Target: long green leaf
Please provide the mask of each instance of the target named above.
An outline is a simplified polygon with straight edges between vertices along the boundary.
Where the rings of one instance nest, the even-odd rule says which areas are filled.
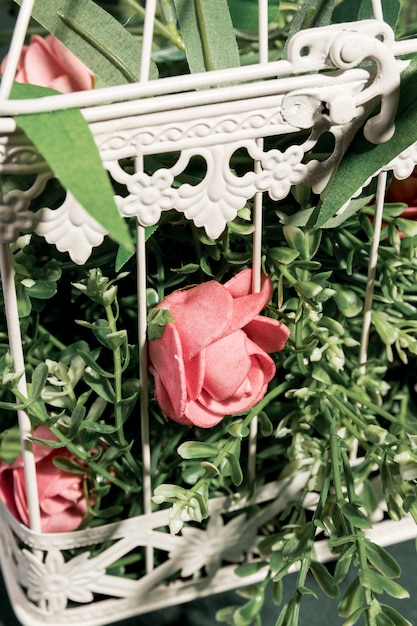
[[[240,66],[239,52],[233,29],[233,24],[228,7],[227,0],[196,0],[192,2],[188,0],[174,0],[181,32],[185,43],[187,59],[191,73]]]
[[[240,29],[256,30],[258,27],[258,0],[228,0],[228,3],[234,27]],[[279,11],[280,0],[268,0],[268,21],[271,22],[277,19]]]
[[[120,215],[114,200],[114,194],[109,177],[103,166],[98,149],[87,123],[79,110],[75,109],[14,116],[16,122],[40,152],[49,166],[64,188],[68,190],[93,218],[98,221],[110,234],[112,238],[128,249],[132,249],[132,244],[126,224]],[[35,98],[56,94],[55,90],[33,85],[14,83],[11,95],[14,99],[27,98]]]
[[[406,70],[401,74],[400,101],[395,123],[396,127],[393,137],[387,142],[376,145],[372,144],[365,139],[361,131],[357,134],[339,166],[332,175],[330,180],[323,194],[323,199],[316,212],[310,221],[310,226],[324,227],[335,214],[369,178],[417,140],[417,97],[415,87],[417,76],[417,58],[414,58]]]
[[[114,85],[137,81],[140,65],[141,47],[137,39],[132,35],[114,18],[106,11],[91,0],[42,0],[35,3],[32,15],[36,21],[59,39],[101,79],[106,85]],[[150,74],[151,79],[156,78],[158,74],[156,66],[152,63]],[[22,0],[15,0],[20,5]]]
[[[344,0],[336,6],[333,12],[332,23],[349,22],[373,18],[374,14],[371,0]],[[381,4],[384,17],[384,21],[392,27],[395,28],[401,8],[401,3],[397,0],[382,0]]]
[[[398,578],[401,574],[401,567],[391,554],[381,546],[370,541],[367,539],[365,543],[367,556],[372,565],[383,575],[388,578]]]

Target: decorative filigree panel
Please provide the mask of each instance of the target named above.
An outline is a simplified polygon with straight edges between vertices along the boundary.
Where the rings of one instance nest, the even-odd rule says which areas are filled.
[[[99,148],[103,161],[113,180],[126,190],[115,198],[123,217],[136,217],[143,227],[156,224],[164,211],[175,209],[204,229],[211,238],[217,238],[227,225],[257,192],[265,192],[275,201],[287,196],[292,185],[302,182],[319,192],[324,188],[332,170],[342,157],[350,140],[379,100],[380,112],[365,123],[364,133],[371,142],[384,141],[392,134],[401,64],[395,60],[395,44],[392,31],[385,23],[368,20],[355,24],[342,24],[299,32],[290,42],[288,60],[269,65],[266,77],[263,65],[250,82],[194,91],[189,76],[182,83],[183,92],[172,94],[172,82],[164,79],[146,85],[137,95],[147,96],[151,85],[153,97],[130,99],[125,88],[122,93],[126,101],[83,109]],[[9,173],[43,172],[33,186],[19,195],[4,198],[0,220],[3,224],[2,241],[14,241],[19,231],[32,229],[62,251],[67,251],[76,263],[84,264],[94,247],[101,244],[106,233],[68,193],[58,208],[43,208],[33,217],[28,209],[30,200],[39,195],[44,176],[45,164],[22,135],[16,132],[3,139],[0,155],[0,170]],[[198,184],[174,184],[196,156],[205,162],[205,174]],[[323,163],[306,157],[325,132],[334,135],[334,150]],[[298,133],[305,132],[305,140],[283,151],[273,147],[263,148],[259,140]],[[143,166],[144,156],[175,152],[177,156],[174,164],[149,174]],[[231,165],[232,155],[243,148],[257,166],[242,176],[237,176]],[[358,67],[364,58],[375,61],[365,67]],[[271,75],[271,65],[275,68],[276,76]],[[57,106],[64,106],[58,95]]]

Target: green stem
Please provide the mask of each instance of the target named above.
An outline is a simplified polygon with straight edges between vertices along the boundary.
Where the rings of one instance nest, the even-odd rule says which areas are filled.
[[[115,403],[114,407],[115,415],[115,423],[119,438],[119,443],[123,446],[127,446],[127,441],[124,432],[122,409],[122,372],[121,349],[119,345],[113,349],[114,385],[115,383]],[[117,332],[116,320],[114,315],[112,305],[106,305],[105,308],[107,319],[111,333]]]
[[[333,386],[333,390],[339,390],[349,398],[353,400],[357,403],[371,409],[371,411],[377,414],[391,423],[398,423],[398,418],[392,415],[386,411],[376,405],[371,401],[364,395],[360,395],[355,391],[346,387],[341,388],[337,385]],[[356,415],[356,422],[358,425],[363,427],[363,424]],[[334,398],[334,395],[329,396],[329,398]]]
[[[129,82],[133,83],[137,82],[137,75],[133,73],[120,57],[114,53],[111,49],[103,46],[102,42],[101,42],[91,35],[92,34],[80,24],[65,14],[60,11],[57,11],[57,15],[65,25],[77,34],[103,55],[107,59],[112,63]]]
[[[315,520],[321,520],[323,515],[323,511],[325,507],[330,487],[331,477],[331,463],[327,463],[327,468],[319,498],[310,526],[311,530],[309,539],[307,543],[306,549],[302,558],[300,568],[297,577],[297,589],[305,587],[307,578],[311,563],[314,546],[315,533],[316,531]],[[298,624],[301,605],[302,594],[298,594],[296,600],[293,615],[293,623]]]
[[[40,323],[37,328],[40,334],[47,335],[48,335],[48,342],[53,345],[61,351],[64,351],[67,347],[66,345],[59,340],[53,335],[43,326]]]
[[[330,429],[330,444],[332,471],[336,502],[341,502],[345,500],[345,495],[343,492],[342,478],[343,462],[343,452],[340,448],[340,438],[336,433],[334,420],[332,419]],[[358,557],[359,570],[362,571],[368,569],[368,564],[364,542],[363,541],[364,535],[362,531],[349,524],[350,530],[346,526],[348,521],[342,516],[346,534],[354,536]],[[371,590],[367,588],[363,588],[364,598],[366,606],[366,618],[368,626],[375,626],[375,620],[370,613],[369,610],[372,600],[372,594]],[[356,495],[354,491],[354,485],[347,480],[347,500],[351,502],[356,499]]]
[[[291,388],[291,384],[288,382],[284,382],[279,385],[268,392],[250,411],[243,421],[244,425],[248,426],[253,419],[274,399],[282,394],[286,391]]]

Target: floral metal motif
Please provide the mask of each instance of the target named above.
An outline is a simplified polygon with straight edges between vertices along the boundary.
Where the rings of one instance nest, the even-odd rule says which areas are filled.
[[[34,222],[34,215],[28,209],[30,204],[30,200],[24,192],[17,190],[12,190],[0,200],[0,243],[10,243],[14,241],[22,231],[26,232],[32,229]]]
[[[69,601],[80,603],[92,602],[94,597],[89,588],[89,583],[98,580],[105,572],[86,567],[90,555],[87,551],[80,554],[66,563],[60,550],[53,549],[47,553],[43,562],[26,549],[21,552],[18,561],[18,578],[23,587],[27,588],[28,598],[36,603],[44,604],[51,613],[60,613],[66,609]]]
[[[75,199],[71,194],[67,193],[63,204],[58,208],[53,210],[46,207],[37,212],[36,216],[37,220],[35,231],[38,235],[43,235],[48,243],[53,244],[62,252],[68,252],[74,262],[81,265],[85,263],[91,254],[92,248],[98,246],[102,243],[107,232]]]

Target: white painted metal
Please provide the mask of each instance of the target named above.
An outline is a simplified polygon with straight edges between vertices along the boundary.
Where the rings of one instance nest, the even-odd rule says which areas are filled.
[[[216,239],[249,199],[255,198],[254,266],[259,267],[263,193],[278,201],[288,195],[291,185],[302,182],[319,192],[344,153],[347,143],[373,109],[377,97],[381,103],[380,113],[369,120],[364,128],[369,141],[382,142],[392,136],[402,62],[396,56],[417,50],[416,41],[396,44],[391,30],[383,21],[381,2],[373,0],[375,19],[303,31],[294,37],[288,49],[288,60],[268,63],[267,32],[265,28],[266,2],[260,1],[260,64],[177,78],[148,81],[154,1],[147,3],[147,18],[139,84],[18,102],[7,98],[32,2],[24,0],[0,100],[0,173],[37,173],[36,181],[26,190],[17,190],[1,197],[0,218],[12,210],[15,218],[2,241],[2,281],[10,307],[10,331],[18,325],[7,249],[21,230],[32,230],[82,265],[107,234],[69,194],[60,208],[39,210],[34,219],[28,208],[30,201],[40,195],[52,174],[40,156],[18,130],[10,115],[79,106],[90,125],[106,168],[114,180],[125,187],[127,194],[116,198],[122,217],[137,217],[140,372],[141,384],[146,388],[146,269],[143,227],[157,222],[164,210],[176,209]],[[258,528],[272,515],[282,510],[289,498],[303,487],[307,476],[266,485],[250,501],[246,497],[214,499],[210,504],[210,520],[206,529],[187,528],[178,537],[156,530],[168,526],[168,512],[151,513],[149,430],[147,422],[147,393],[143,393],[141,406],[144,465],[144,515],[118,523],[72,533],[41,535],[34,505],[32,529],[23,528],[0,504],[0,554],[7,586],[17,614],[25,626],[76,624],[99,626],[115,616],[121,618],[242,584],[233,574],[233,566],[216,569],[222,559],[235,563],[246,553],[255,551]],[[147,550],[147,573],[138,582],[106,575],[105,568],[137,546]],[[207,175],[198,185],[173,187],[173,182],[196,154],[207,163]],[[295,133],[301,129],[311,129],[309,139],[282,152],[277,149],[264,152],[263,137]],[[381,191],[386,171],[393,170],[398,178],[406,178],[417,163],[417,143],[381,169]],[[335,150],[325,162],[302,161],[324,131],[334,134]],[[177,162],[150,175],[143,171],[142,156],[174,151],[181,153]],[[244,147],[255,163],[254,170],[237,179],[230,169],[230,155]],[[26,465],[29,493],[35,503],[34,468],[30,453]],[[377,540],[384,545],[392,539],[391,525],[379,524]],[[89,555],[89,546],[111,540],[111,546],[95,558]],[[398,526],[402,540],[416,534],[408,519]],[[21,341],[17,334],[13,351],[17,369],[22,368]],[[170,557],[160,566],[153,565],[152,552],[159,549]],[[135,158],[136,172],[123,171],[120,158]],[[65,563],[61,551],[82,547],[80,555]],[[245,505],[258,503],[261,511],[254,517],[246,518]],[[212,574],[195,580],[183,580],[204,567]],[[226,514],[232,510],[243,510],[231,522]],[[328,558],[325,545],[318,545],[322,560]],[[250,474],[254,473],[255,427]],[[371,58],[375,63],[358,68],[364,58]],[[181,574],[176,583],[166,582],[175,573]],[[23,438],[27,438],[28,422],[22,424]],[[94,593],[107,597],[93,603]],[[340,69],[337,77],[325,70]],[[369,278],[371,283],[374,251]],[[364,339],[362,356],[367,351]]]

